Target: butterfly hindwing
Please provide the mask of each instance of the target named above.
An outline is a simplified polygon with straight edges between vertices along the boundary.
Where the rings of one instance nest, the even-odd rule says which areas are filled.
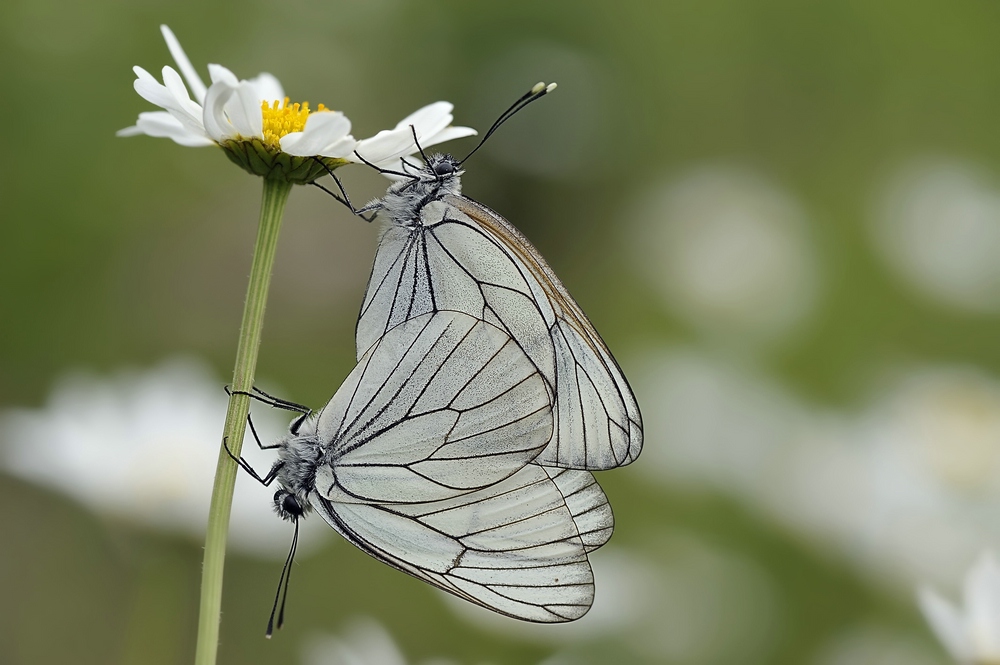
[[[314,508],[342,535],[369,555],[454,595],[506,615],[523,620],[547,623],[571,621],[585,614],[594,600],[594,582],[587,554],[594,539],[592,532],[582,537],[558,482],[550,477],[551,470],[530,463],[510,477],[485,488],[443,500],[412,504],[372,504],[341,502],[337,494],[310,496]]]

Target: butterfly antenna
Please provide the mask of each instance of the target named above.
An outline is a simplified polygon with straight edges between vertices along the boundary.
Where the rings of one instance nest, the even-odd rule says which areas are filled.
[[[506,110],[500,115],[483,137],[477,146],[460,161],[458,165],[461,165],[483,146],[483,145],[498,128],[517,113],[529,104],[551,92],[557,87],[556,83],[545,84],[544,82],[539,82],[517,100]]]
[[[355,149],[354,155],[362,162],[382,174],[389,174],[401,176],[415,181],[420,179],[418,177],[412,174],[382,168],[366,159]]]
[[[293,538],[289,553],[282,571],[268,623],[265,635],[269,640],[272,636],[274,629],[275,614],[278,613],[277,627],[279,630],[282,626],[284,621],[284,614],[290,577],[291,567],[296,552],[299,533],[299,520],[297,516],[294,521],[295,525]],[[278,608],[279,597],[281,601],[280,606],[280,612]]]
[[[429,164],[430,161],[424,151],[419,142],[416,131],[415,127],[412,123],[410,127],[414,142],[425,164]],[[435,177],[438,182],[442,181],[440,175],[435,172]]]

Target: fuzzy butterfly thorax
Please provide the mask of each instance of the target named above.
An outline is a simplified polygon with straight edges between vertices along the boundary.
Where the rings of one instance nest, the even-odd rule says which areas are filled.
[[[398,223],[415,223],[419,221],[419,214],[423,207],[448,195],[461,196],[461,175],[465,172],[460,169],[461,163],[451,155],[435,153],[429,157],[428,162],[413,174],[411,178],[393,183],[381,201],[381,207],[390,219]]]
[[[317,417],[315,414],[303,422],[298,428],[290,432],[280,442],[277,479],[281,487],[274,495],[274,510],[282,518],[290,521],[308,513],[311,508],[308,496],[310,490],[314,487],[316,472],[323,454],[323,448],[317,434]]]

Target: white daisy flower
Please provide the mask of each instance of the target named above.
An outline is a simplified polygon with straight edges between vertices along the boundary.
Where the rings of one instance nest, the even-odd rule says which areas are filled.
[[[421,148],[425,149],[431,146],[448,141],[477,134],[473,128],[461,126],[451,126],[453,105],[444,101],[439,101],[423,107],[402,120],[391,130],[384,130],[372,137],[359,141],[354,155],[347,158],[353,161],[365,161],[380,168],[400,172],[407,172],[401,161],[418,153]]]
[[[326,168],[335,168],[346,163],[363,161],[355,155],[355,148],[363,148],[364,159],[381,167],[399,167],[401,158],[418,152],[410,125],[415,129],[421,148],[477,133],[469,127],[450,127],[452,105],[444,101],[431,104],[410,115],[395,128],[359,142],[350,134],[351,122],[342,112],[330,110],[322,104],[312,111],[308,102],[291,103],[277,78],[265,72],[250,80],[241,80],[230,70],[218,64],[208,64],[211,86],[206,86],[170,29],[162,24],[161,31],[180,73],[166,65],[162,71],[163,83],[141,67],[133,67],[137,77],[134,86],[138,95],[164,110],[140,113],[135,125],[118,131],[118,136],[145,135],[168,138],[181,145],[192,147],[219,145],[230,159],[253,174],[306,185],[326,173]]]
[[[956,661],[965,665],[1000,665],[1000,566],[992,553],[986,551],[966,574],[963,590],[964,608],[957,607],[926,586],[918,590],[918,598],[921,609],[938,638]]]
[[[165,110],[141,113],[135,125],[119,131],[118,136],[146,135],[169,138],[181,145],[193,147],[219,145],[233,161],[252,173],[268,177],[277,177],[297,183],[307,183],[327,173],[318,158],[331,168],[343,165],[358,143],[350,134],[351,122],[342,112],[329,110],[321,104],[312,112],[307,102],[290,104],[278,79],[265,72],[250,80],[240,80],[233,72],[218,64],[208,65],[212,85],[206,87],[171,30],[163,24],[161,31],[180,73],[169,66],[162,68],[163,84],[141,67],[133,67],[137,77],[133,87],[140,96]]]

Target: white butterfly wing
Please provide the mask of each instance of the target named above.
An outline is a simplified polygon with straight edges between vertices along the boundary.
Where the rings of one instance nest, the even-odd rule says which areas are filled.
[[[606,543],[611,537],[614,526],[614,519],[611,507],[606,496],[594,477],[589,471],[548,467],[542,467],[555,483],[573,517],[578,532],[587,552],[593,551]]]
[[[587,558],[592,532],[582,539],[571,506],[582,507],[582,502],[565,501],[558,480],[550,478],[550,471],[530,463],[515,474],[491,486],[448,499],[418,504],[359,504],[339,492],[310,494],[311,505],[345,538],[375,558],[457,596],[506,615],[529,621],[549,623],[571,621],[585,614],[593,602],[594,591],[593,575]],[[585,489],[572,496],[592,495],[592,491]]]
[[[418,316],[390,330],[367,352],[318,418],[317,435],[325,452],[314,482],[319,490],[328,494],[333,484],[359,502],[424,502],[442,499],[497,483],[524,467],[548,442],[552,434],[551,393],[537,369],[504,331],[460,312],[440,312]]]
[[[410,227],[391,223],[381,238],[357,327],[357,347],[359,357],[391,327],[413,316],[446,309],[464,312],[507,331],[555,389],[555,436],[538,457],[538,463],[567,468],[601,470],[628,464],[638,457],[642,444],[642,425],[638,406],[628,383],[604,342],[539,253],[522,234],[495,213],[465,197],[447,196],[422,208],[422,223]]]

